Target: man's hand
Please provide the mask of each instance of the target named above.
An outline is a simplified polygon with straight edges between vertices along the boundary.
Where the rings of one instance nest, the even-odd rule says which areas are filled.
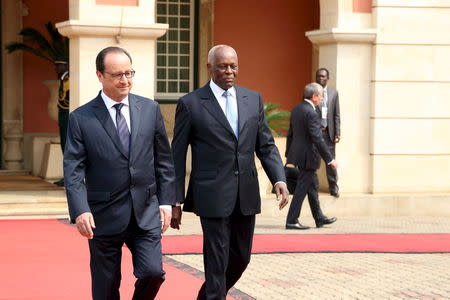
[[[334,160],[329,164],[334,168],[332,169],[337,169],[338,167],[338,163]]]
[[[182,214],[181,206],[176,206],[172,208],[172,215],[171,224],[171,228],[176,229],[180,229]]]
[[[335,136],[334,143],[339,143],[340,139],[340,136]]]
[[[279,208],[280,210],[284,208],[287,204],[288,203],[288,199],[289,191],[288,191],[286,183],[282,182],[278,182],[275,186],[274,188],[276,193],[277,199],[278,202],[279,200]]]
[[[76,226],[80,234],[85,237],[89,239],[92,239],[94,235],[92,229],[96,227],[94,221],[93,215],[89,212],[85,212],[80,215],[76,218]]]
[[[172,213],[169,209],[163,208],[160,207],[160,214],[162,226],[162,233],[164,233],[168,228],[169,227],[172,215]]]

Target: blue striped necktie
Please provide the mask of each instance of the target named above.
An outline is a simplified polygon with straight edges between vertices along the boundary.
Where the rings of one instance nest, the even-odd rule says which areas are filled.
[[[121,112],[121,108],[125,105],[122,103],[118,103],[113,106],[116,110],[116,118],[117,132],[120,140],[127,155],[129,154],[130,140],[130,132],[124,117]]]
[[[229,123],[232,128],[235,135],[238,139],[238,122],[237,107],[236,103],[231,96],[230,92],[226,90],[223,94],[226,100],[226,106],[225,113],[227,120],[228,118]]]

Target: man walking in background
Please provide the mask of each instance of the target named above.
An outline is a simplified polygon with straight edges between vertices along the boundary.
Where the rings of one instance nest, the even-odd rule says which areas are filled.
[[[176,111],[174,137],[172,144],[176,174],[176,185],[177,201],[184,202],[184,210],[197,214],[200,218],[204,236],[203,242],[205,281],[198,294],[198,299],[225,300],[228,291],[239,279],[250,261],[256,214],[260,213],[261,207],[258,179],[255,163],[254,154],[259,158],[266,173],[274,186],[281,210],[287,203],[288,192],[281,158],[265,118],[261,96],[258,92],[234,85],[239,70],[237,53],[230,46],[218,45],[209,50],[207,66],[211,79],[205,86],[179,99]],[[190,144],[192,152],[192,168],[188,190],[185,197],[186,152]],[[179,228],[181,217],[181,207],[174,207],[171,227]]]
[[[286,229],[309,229],[309,227],[301,224],[299,220],[302,204],[305,197],[307,195],[313,217],[318,228],[324,225],[334,223],[336,218],[328,218],[322,213],[318,196],[318,180],[316,171],[320,166],[321,156],[332,168],[337,168],[337,164],[329,152],[320,132],[320,119],[315,109],[322,102],[323,90],[322,86],[316,83],[309,83],[304,90],[304,101],[294,107],[291,113],[290,127],[288,132],[286,148],[286,153],[287,161],[297,166],[299,170],[299,174],[296,187],[287,216],[286,223]]]
[[[96,74],[102,85],[102,89],[96,98],[72,112],[69,117],[69,127],[64,158],[64,171],[70,218],[76,222],[76,226],[81,235],[88,238],[91,262],[92,294],[94,300],[113,300],[120,299],[121,263],[123,244],[125,243],[132,254],[134,274],[137,278],[134,291],[133,300],[145,300],[154,299],[164,279],[164,272],[162,268],[161,235],[168,227],[171,219],[171,207],[175,205],[174,182],[175,177],[171,152],[159,106],[157,102],[130,93],[135,72],[132,68],[132,59],[127,51],[118,47],[108,47],[99,52],[96,61]]]
[[[334,160],[335,156],[335,144],[340,141],[340,117],[339,96],[337,90],[332,88],[327,85],[329,78],[329,71],[325,68],[319,68],[316,73],[316,82],[322,86],[324,90],[323,101],[317,108],[321,118],[320,127],[323,138]],[[330,165],[326,165],[326,172],[329,189],[330,194],[335,197],[339,197],[339,188],[337,182],[338,179],[337,170]]]

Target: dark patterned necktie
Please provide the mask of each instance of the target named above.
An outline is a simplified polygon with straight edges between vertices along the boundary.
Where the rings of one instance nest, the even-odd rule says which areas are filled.
[[[116,118],[117,132],[120,140],[127,155],[128,155],[129,151],[130,143],[130,132],[124,117],[121,112],[121,108],[125,105],[122,103],[118,103],[113,106],[116,110]]]

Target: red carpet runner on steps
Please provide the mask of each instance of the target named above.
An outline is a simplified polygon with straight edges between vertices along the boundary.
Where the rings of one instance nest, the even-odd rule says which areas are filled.
[[[0,300],[51,300],[62,299],[69,300],[90,299],[89,254],[87,244],[74,228],[56,220],[0,220]],[[450,234],[341,234],[337,235],[292,234],[288,235],[256,235],[252,252],[259,253],[306,252],[374,252],[419,253],[450,252]],[[182,299],[194,299],[202,281],[198,271],[165,257],[164,268],[167,272],[166,279],[157,298],[163,300]],[[163,253],[168,254],[201,253],[202,236],[163,236]],[[131,299],[134,281],[132,274],[131,256],[125,248],[122,266],[123,274],[121,293],[123,299]],[[233,299],[230,295],[227,299]]]

